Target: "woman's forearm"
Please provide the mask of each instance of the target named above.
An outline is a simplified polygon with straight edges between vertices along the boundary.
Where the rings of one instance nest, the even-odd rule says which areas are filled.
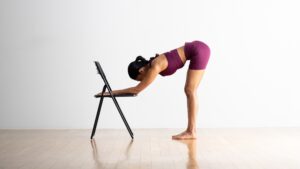
[[[114,95],[129,93],[131,93],[136,95],[140,92],[135,88],[137,87],[132,87],[128,88],[119,90],[113,90],[112,93]],[[99,93],[94,96],[101,96],[102,94],[102,92]],[[104,92],[104,95],[109,95],[109,94],[108,90],[107,92]]]
[[[115,95],[119,94],[123,94],[127,93],[138,94],[139,92],[135,87],[131,87],[129,88],[118,90],[113,90],[113,93],[111,93]]]

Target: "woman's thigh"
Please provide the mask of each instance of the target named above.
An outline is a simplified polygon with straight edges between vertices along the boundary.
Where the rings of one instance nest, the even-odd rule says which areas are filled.
[[[185,90],[192,91],[196,91],[202,79],[205,72],[205,69],[200,70],[196,70],[188,69],[187,73],[185,86]]]

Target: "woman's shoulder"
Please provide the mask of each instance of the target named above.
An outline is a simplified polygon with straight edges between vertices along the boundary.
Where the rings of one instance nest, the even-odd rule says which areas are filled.
[[[164,54],[159,54],[161,55],[156,55],[155,57],[151,62],[151,67],[155,67],[161,70],[163,70],[167,67],[168,63],[166,58]]]

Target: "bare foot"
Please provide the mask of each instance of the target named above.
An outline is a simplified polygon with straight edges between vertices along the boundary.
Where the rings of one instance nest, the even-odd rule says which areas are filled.
[[[173,135],[172,138],[173,139],[179,140],[188,139],[197,139],[196,132],[193,132],[185,131],[177,135]]]

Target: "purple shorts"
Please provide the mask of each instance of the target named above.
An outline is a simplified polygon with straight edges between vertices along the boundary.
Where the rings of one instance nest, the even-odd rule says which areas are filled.
[[[198,70],[200,70],[205,69],[208,63],[210,56],[210,49],[205,43],[195,40],[197,41],[187,42],[186,42],[184,46],[184,50],[186,57],[187,60],[190,60],[189,69]]]
[[[208,46],[204,43],[200,41],[193,41],[191,42],[186,42],[184,45],[184,52],[187,60],[191,60],[190,61],[189,69],[196,70],[200,70],[205,69],[209,59],[210,55],[210,50]],[[177,49],[173,49],[173,50],[164,53],[167,59],[168,63],[168,67],[160,73],[163,76],[167,76],[172,74],[176,72],[176,70],[182,68],[184,65],[178,53]]]

